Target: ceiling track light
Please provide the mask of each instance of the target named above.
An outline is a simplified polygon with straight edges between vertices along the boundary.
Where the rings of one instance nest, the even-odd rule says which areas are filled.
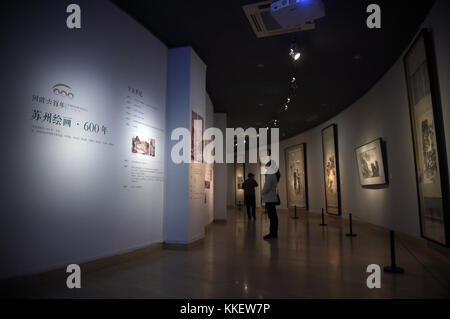
[[[289,87],[291,89],[295,89],[295,91],[298,87],[298,85],[295,77],[294,76],[290,82]]]
[[[296,40],[295,37],[292,43],[290,48],[289,55],[293,60],[294,61],[296,61],[300,59],[301,55],[300,51],[297,48]]]
[[[293,49],[291,49],[289,53],[289,54],[294,61],[300,60],[298,59],[301,57],[301,53]]]
[[[296,96],[296,92],[298,88],[297,80],[295,75],[294,75],[290,77],[288,97],[286,101],[281,108],[277,113],[280,114],[283,112],[287,112],[289,108],[289,106],[292,101]],[[301,54],[297,47],[296,39],[294,38],[291,44],[290,50],[289,51],[289,55],[292,59],[294,62],[298,61],[301,57]],[[280,126],[280,124],[278,120],[270,120],[267,125],[268,127],[272,126],[276,128]],[[294,73],[292,74],[295,74],[295,63],[294,64]]]

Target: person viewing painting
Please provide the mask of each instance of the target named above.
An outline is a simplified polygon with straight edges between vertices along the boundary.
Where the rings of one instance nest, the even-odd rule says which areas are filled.
[[[252,217],[256,220],[256,205],[255,188],[258,187],[258,183],[256,182],[254,178],[254,174],[250,173],[248,175],[248,179],[244,182],[242,186],[244,190],[244,197],[247,210],[247,213],[250,221]]]
[[[265,184],[262,191],[262,198],[266,205],[268,215],[270,222],[270,233],[263,237],[266,240],[278,239],[278,218],[276,208],[280,203],[279,197],[277,193],[277,186],[281,176],[278,167],[276,173],[270,174],[266,174],[265,180]],[[276,164],[271,160],[265,167],[269,167]]]

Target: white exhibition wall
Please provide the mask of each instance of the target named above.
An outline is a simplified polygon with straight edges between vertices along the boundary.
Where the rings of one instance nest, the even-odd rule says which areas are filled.
[[[5,88],[5,116],[16,119],[2,126],[2,133],[12,138],[2,139],[2,150],[9,150],[2,159],[2,178],[9,183],[2,183],[1,246],[2,261],[0,269],[0,278],[44,271],[117,254],[164,241],[186,243],[204,237],[204,227],[214,219],[214,166],[187,164],[175,165],[170,158],[170,151],[166,146],[172,129],[178,127],[191,128],[191,110],[202,116],[206,127],[214,126],[214,107],[206,92],[206,66],[190,47],[169,50],[161,42],[107,0],[94,2],[79,1],[82,11],[82,30],[69,30],[65,27],[67,0],[56,4],[51,1],[30,4],[11,21],[4,47],[2,66],[2,83]],[[35,12],[45,13],[32,29],[22,27],[34,19]],[[71,96],[63,96],[63,90]],[[209,189],[205,180],[210,180]]]
[[[189,206],[189,228],[188,239],[186,243],[190,243],[205,237],[205,225],[207,221],[206,210],[206,206],[207,197],[205,187],[206,163],[191,163],[189,166]],[[206,127],[206,102],[207,98],[206,87],[206,66],[197,54],[191,48],[190,57],[191,61],[190,68],[190,110],[197,113],[203,120],[203,127]],[[189,115],[191,119],[192,114]]]
[[[171,244],[188,244],[205,237],[205,226],[213,221],[214,197],[214,166],[203,163],[187,163],[177,164],[171,160],[172,148],[184,139],[175,135],[172,141],[172,132],[179,128],[188,128],[191,133],[194,119],[202,119],[205,129],[214,125],[214,116],[213,105],[206,92],[206,66],[191,47],[182,47],[169,50],[168,77],[168,96],[166,121],[168,134],[167,135],[167,160],[165,184],[164,241]]]
[[[214,164],[205,164],[205,200],[204,203],[205,204],[206,216],[205,225],[211,224],[214,220],[214,199],[215,185],[215,181],[214,174],[215,176],[214,168],[215,170]],[[206,94],[205,113],[205,129],[215,127],[214,123],[215,119],[214,114],[214,107],[212,102],[207,92]],[[207,186],[206,182],[209,182]]]
[[[219,221],[225,221],[227,218],[227,197],[230,192],[228,190],[229,185],[228,180],[229,175],[228,170],[228,165],[225,163],[215,163],[214,166],[214,220]],[[227,127],[227,115],[223,113],[214,113],[214,126],[219,129],[223,132],[225,132]],[[223,154],[226,154],[226,142],[223,145]],[[235,176],[232,173],[231,176]]]
[[[356,102],[335,117],[323,124],[306,132],[281,142],[280,147],[280,167],[282,176],[279,186],[283,207],[286,208],[285,149],[290,146],[302,143],[307,143],[307,168],[310,211],[319,212],[325,204],[321,132],[322,129],[333,123],[337,123],[341,187],[342,210],[344,215],[352,213],[354,218],[420,237],[418,204],[411,128],[406,83],[402,55],[386,74],[378,82],[374,87]],[[450,22],[447,17],[450,7],[448,1],[438,1],[422,26],[431,29],[434,37],[447,147],[447,156],[450,152],[450,99],[448,87],[450,86]],[[354,148],[380,137],[386,142],[389,185],[381,188],[364,188],[360,186]]]
[[[6,33],[2,34],[2,69],[1,78],[3,97],[2,151],[1,186],[0,278],[40,272],[118,254],[164,241],[165,201],[167,171],[172,172],[179,188],[169,188],[171,202],[176,203],[186,195],[185,210],[189,207],[190,180],[189,169],[180,175],[178,171],[189,166],[168,167],[173,163],[167,155],[166,142],[169,137],[168,114],[178,114],[185,104],[187,108],[185,116],[176,123],[177,127],[190,128],[191,109],[202,115],[208,128],[214,124],[213,105],[205,94],[206,67],[194,52],[176,63],[175,68],[186,69],[185,78],[177,79],[186,90],[186,100],[176,99],[181,95],[168,91],[169,54],[167,47],[139,24],[107,0],[91,1],[79,0],[82,11],[82,29],[70,31],[66,26],[68,1],[17,2]],[[177,226],[169,230],[184,239],[204,236],[204,226],[212,220],[214,200],[214,181],[210,170],[211,188],[206,191],[203,173],[199,200],[190,202],[193,206],[188,215],[180,217],[181,212],[174,211]],[[167,97],[172,100],[172,109],[167,108]]]
[[[189,201],[189,164],[185,163],[177,165],[171,161],[167,161],[165,181],[165,186],[164,241],[179,243],[187,241],[188,235],[188,229],[186,226],[188,222],[188,213],[186,212]],[[169,51],[168,68],[168,83],[167,102],[168,106],[175,105],[178,107],[168,107],[166,117],[166,128],[170,133],[176,128],[190,128],[190,88],[189,84],[190,76],[190,48],[178,48]],[[169,150],[173,145],[171,139],[171,135],[167,133],[167,146],[168,144],[167,157],[170,153]],[[173,200],[175,195],[177,200]]]
[[[0,277],[39,272],[135,249],[163,240],[163,191],[165,152],[165,128],[167,69],[167,47],[149,32],[108,1],[78,1],[80,6],[90,10],[82,10],[82,30],[69,30],[66,26],[66,8],[71,1],[27,1],[14,12],[14,20],[9,23],[6,38],[2,42],[2,57],[3,115],[8,119],[2,126],[2,164],[0,168],[3,181],[0,190],[2,196],[0,220],[1,228],[1,261]],[[135,149],[133,154],[132,145],[135,135]],[[61,91],[73,94],[65,97]]]

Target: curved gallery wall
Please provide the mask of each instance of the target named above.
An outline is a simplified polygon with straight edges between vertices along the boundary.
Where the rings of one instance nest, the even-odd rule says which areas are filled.
[[[283,176],[279,186],[280,195],[282,199],[282,207],[286,208],[287,199],[286,188],[285,150],[294,145],[306,143],[309,211],[319,212],[326,205],[325,197],[322,143],[322,130],[332,124],[337,125],[337,140],[339,155],[341,200],[343,216],[351,212],[355,218],[412,235],[416,237],[420,237],[420,226],[412,134],[408,100],[408,93],[402,55],[386,74],[378,82],[372,89],[351,106],[327,122],[306,132],[281,142],[280,147],[280,168]],[[445,14],[450,11],[449,2],[438,0],[421,28],[430,28],[434,41],[447,151],[450,149],[450,97],[448,88],[450,84],[450,33],[450,24]],[[381,137],[385,144],[389,183],[383,186],[373,187],[361,187],[355,152],[355,148]],[[450,156],[447,161],[450,166]]]
[[[2,41],[2,112],[4,116],[13,120],[4,122],[2,126],[2,155],[1,177],[6,183],[1,183],[2,205],[0,218],[1,230],[1,262],[0,277],[44,271],[126,251],[163,240],[163,190],[165,143],[165,122],[168,48],[145,29],[108,1],[77,1],[83,9],[81,30],[68,30],[65,25],[67,1],[28,2],[14,13],[14,20],[8,23],[7,38]],[[30,21],[35,21],[32,28],[28,27]],[[36,21],[36,12],[41,16]]]

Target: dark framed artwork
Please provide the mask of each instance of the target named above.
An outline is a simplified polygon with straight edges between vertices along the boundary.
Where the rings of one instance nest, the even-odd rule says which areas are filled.
[[[198,163],[203,163],[203,150],[204,148],[202,135],[205,130],[204,128],[205,122],[202,116],[197,113],[194,111],[192,111],[191,120],[191,161],[194,161]],[[198,132],[198,128],[195,127],[195,121],[201,121],[201,132]],[[196,134],[200,135],[196,141]]]
[[[324,176],[325,189],[326,211],[327,213],[335,215],[341,215],[340,188],[339,167],[337,141],[337,128],[335,124],[332,124],[322,130],[322,142],[323,154]]]
[[[449,190],[448,171],[443,127],[443,123],[439,89],[435,64],[433,45],[430,31],[424,29],[417,37],[404,58],[404,64],[406,77],[414,152],[421,232],[422,237],[445,246],[449,247]]]
[[[306,144],[300,144],[287,148],[285,151],[287,193],[287,199],[288,207],[296,207],[307,210],[308,208],[308,191],[307,186],[306,153]]]
[[[238,203],[243,204],[245,199],[244,197],[244,193],[243,184],[245,180],[245,164],[241,163],[235,163],[235,203],[238,204]]]
[[[381,138],[379,138],[355,149],[357,163],[361,186],[367,186],[382,185],[387,184],[387,180],[382,146],[382,142]]]

